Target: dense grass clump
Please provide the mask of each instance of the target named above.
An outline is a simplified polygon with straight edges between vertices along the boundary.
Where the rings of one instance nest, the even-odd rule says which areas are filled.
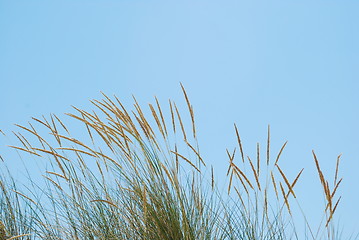
[[[303,169],[299,171],[295,178],[289,180],[278,162],[286,144],[285,142],[274,160],[270,158],[270,129],[268,128],[265,158],[260,155],[260,144],[257,145],[257,155],[253,158],[245,155],[236,125],[235,130],[238,146],[235,150],[227,150],[228,160],[228,184],[225,191],[220,190],[215,180],[213,167],[207,166],[199,150],[193,108],[183,87],[182,88],[188,109],[188,114],[181,114],[175,103],[171,101],[165,110],[156,98],[154,104],[149,104],[149,110],[142,109],[134,98],[134,111],[129,111],[116,97],[112,99],[104,95],[104,99],[91,101],[96,111],[90,112],[75,108],[76,114],[69,114],[75,125],[82,124],[83,132],[78,134],[80,127],[76,127],[77,138],[70,130],[71,123],[66,125],[57,116],[52,115],[48,118],[36,119],[27,126],[18,126],[22,130],[15,134],[20,144],[11,147],[29,154],[36,159],[45,159],[49,164],[43,175],[44,183],[32,182],[20,190],[4,166],[0,184],[0,239],[171,239],[175,240],[228,239],[299,239],[292,217],[291,201],[297,197],[294,189],[301,176]],[[307,224],[307,239],[337,239],[332,223],[333,216],[340,200],[336,195],[338,187],[343,179],[338,177],[339,156],[337,162],[334,183],[330,184],[322,172],[316,156],[313,151],[314,162],[318,172],[319,180],[323,187],[326,204],[323,208],[326,215],[323,223],[316,232]],[[189,119],[189,127],[183,124]]]

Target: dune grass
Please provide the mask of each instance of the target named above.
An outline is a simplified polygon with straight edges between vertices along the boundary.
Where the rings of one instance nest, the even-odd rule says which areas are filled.
[[[184,88],[182,88],[188,111],[182,113],[170,99],[166,108],[156,100],[143,110],[134,97],[133,111],[126,108],[118,98],[104,95],[102,100],[93,100],[94,111],[90,112],[73,107],[76,113],[68,114],[76,129],[71,131],[72,124],[64,124],[59,117],[52,115],[48,118],[35,119],[27,126],[17,126],[21,129],[16,135],[19,144],[11,147],[29,154],[29,162],[44,159],[50,164],[43,172],[43,182],[31,182],[20,188],[3,165],[0,181],[0,240],[7,239],[159,239],[187,240],[196,239],[298,239],[298,227],[294,226],[292,206],[296,199],[295,186],[301,180],[302,168],[293,179],[289,179],[279,164],[280,157],[285,148],[285,142],[274,159],[270,159],[270,128],[268,128],[265,156],[261,156],[260,152],[261,145],[257,144],[257,154],[252,158],[244,153],[240,136],[236,124],[234,130],[238,146],[232,150],[227,150],[228,160],[228,173],[216,173],[212,166],[207,165],[200,152],[195,123],[194,111]],[[318,229],[311,229],[309,222],[305,227],[307,239],[339,239],[333,224],[333,217],[340,201],[337,192],[342,180],[338,175],[340,155],[337,160],[333,184],[324,175],[314,151],[313,157],[326,202],[323,208],[325,219]],[[215,175],[229,178],[224,190],[215,180]]]

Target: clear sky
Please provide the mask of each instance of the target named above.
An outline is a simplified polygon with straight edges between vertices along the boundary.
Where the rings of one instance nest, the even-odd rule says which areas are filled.
[[[341,171],[344,181],[340,192],[343,197],[337,215],[349,234],[359,227],[359,173],[359,0],[310,0],[294,1],[282,0],[260,1],[199,0],[163,1],[116,0],[110,1],[79,0],[47,1],[14,1],[0,0],[0,129],[8,133],[15,129],[14,123],[26,124],[32,116],[39,117],[53,113],[60,115],[71,110],[70,105],[89,109],[88,99],[101,98],[100,90],[109,95],[115,94],[125,102],[130,103],[131,94],[135,95],[141,104],[147,104],[155,94],[166,105],[168,97],[183,104],[179,83],[184,83],[195,109],[201,152],[219,173],[227,168],[226,147],[232,148],[236,145],[232,123],[236,122],[249,154],[254,156],[256,141],[265,144],[267,124],[272,125],[273,157],[285,140],[289,140],[281,165],[293,176],[304,166],[303,180],[298,185],[300,200],[309,217],[322,206],[320,189],[310,150],[315,149],[324,171],[333,174],[337,154],[343,153]],[[1,154],[11,166],[11,161],[5,156],[14,156],[4,147],[7,143],[1,139]]]

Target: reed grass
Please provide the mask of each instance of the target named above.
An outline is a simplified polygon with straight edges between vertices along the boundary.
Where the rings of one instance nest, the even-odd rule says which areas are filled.
[[[43,171],[43,182],[31,182],[30,187],[20,188],[9,172],[4,173],[0,179],[0,240],[7,239],[169,239],[177,240],[210,239],[299,239],[297,229],[293,224],[292,200],[297,198],[295,187],[302,175],[302,168],[294,178],[289,178],[278,162],[287,144],[285,141],[274,160],[270,159],[271,137],[268,125],[265,160],[261,158],[259,142],[254,160],[245,154],[237,126],[234,126],[238,147],[227,151],[229,167],[227,172],[228,182],[227,191],[223,192],[215,179],[217,175],[213,166],[206,165],[205,161],[200,152],[195,123],[194,111],[184,87],[181,85],[188,111],[183,113],[171,99],[167,109],[155,98],[155,104],[149,104],[149,109],[143,109],[134,97],[133,111],[125,107],[117,97],[111,98],[104,94],[102,100],[93,100],[94,111],[90,112],[73,107],[75,112],[67,114],[75,124],[81,123],[83,127],[81,134],[76,137],[71,133],[71,124],[65,124],[58,116],[52,115],[48,118],[35,119],[27,126],[19,126],[20,132],[15,134],[20,146],[10,146],[18,151],[24,152],[30,156],[29,161],[44,159],[51,165]],[[333,228],[334,215],[341,199],[337,194],[342,179],[338,176],[340,155],[337,159],[333,187],[322,171],[316,155],[313,150],[314,161],[326,201],[323,211],[325,215],[324,223],[315,232],[306,221],[307,239],[338,239]],[[190,128],[186,124],[188,119]]]

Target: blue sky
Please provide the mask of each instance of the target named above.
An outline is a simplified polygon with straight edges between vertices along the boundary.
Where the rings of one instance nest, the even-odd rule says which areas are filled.
[[[89,109],[88,99],[101,98],[100,90],[109,95],[115,94],[129,104],[133,93],[143,105],[149,103],[155,94],[166,105],[168,97],[183,104],[179,82],[184,84],[194,106],[202,153],[219,172],[225,171],[227,164],[225,149],[236,146],[232,123],[236,122],[249,154],[254,156],[257,140],[265,146],[266,128],[269,123],[272,129],[273,157],[285,140],[290,141],[283,156],[282,166],[293,176],[304,166],[303,180],[298,187],[304,209],[310,213],[322,206],[320,189],[310,150],[315,149],[324,170],[331,174],[338,154],[343,153],[341,171],[344,180],[341,191],[343,197],[337,216],[349,232],[359,227],[359,191],[356,185],[359,181],[359,129],[358,125],[359,115],[359,1],[228,1],[136,1],[10,1],[0,0],[0,87],[1,91],[0,112],[0,129],[8,133],[14,130],[14,123],[26,124],[31,118],[54,113],[60,115],[71,110],[70,105]],[[14,156],[4,146],[9,144],[2,139],[1,156]],[[316,194],[318,201],[311,198]]]

